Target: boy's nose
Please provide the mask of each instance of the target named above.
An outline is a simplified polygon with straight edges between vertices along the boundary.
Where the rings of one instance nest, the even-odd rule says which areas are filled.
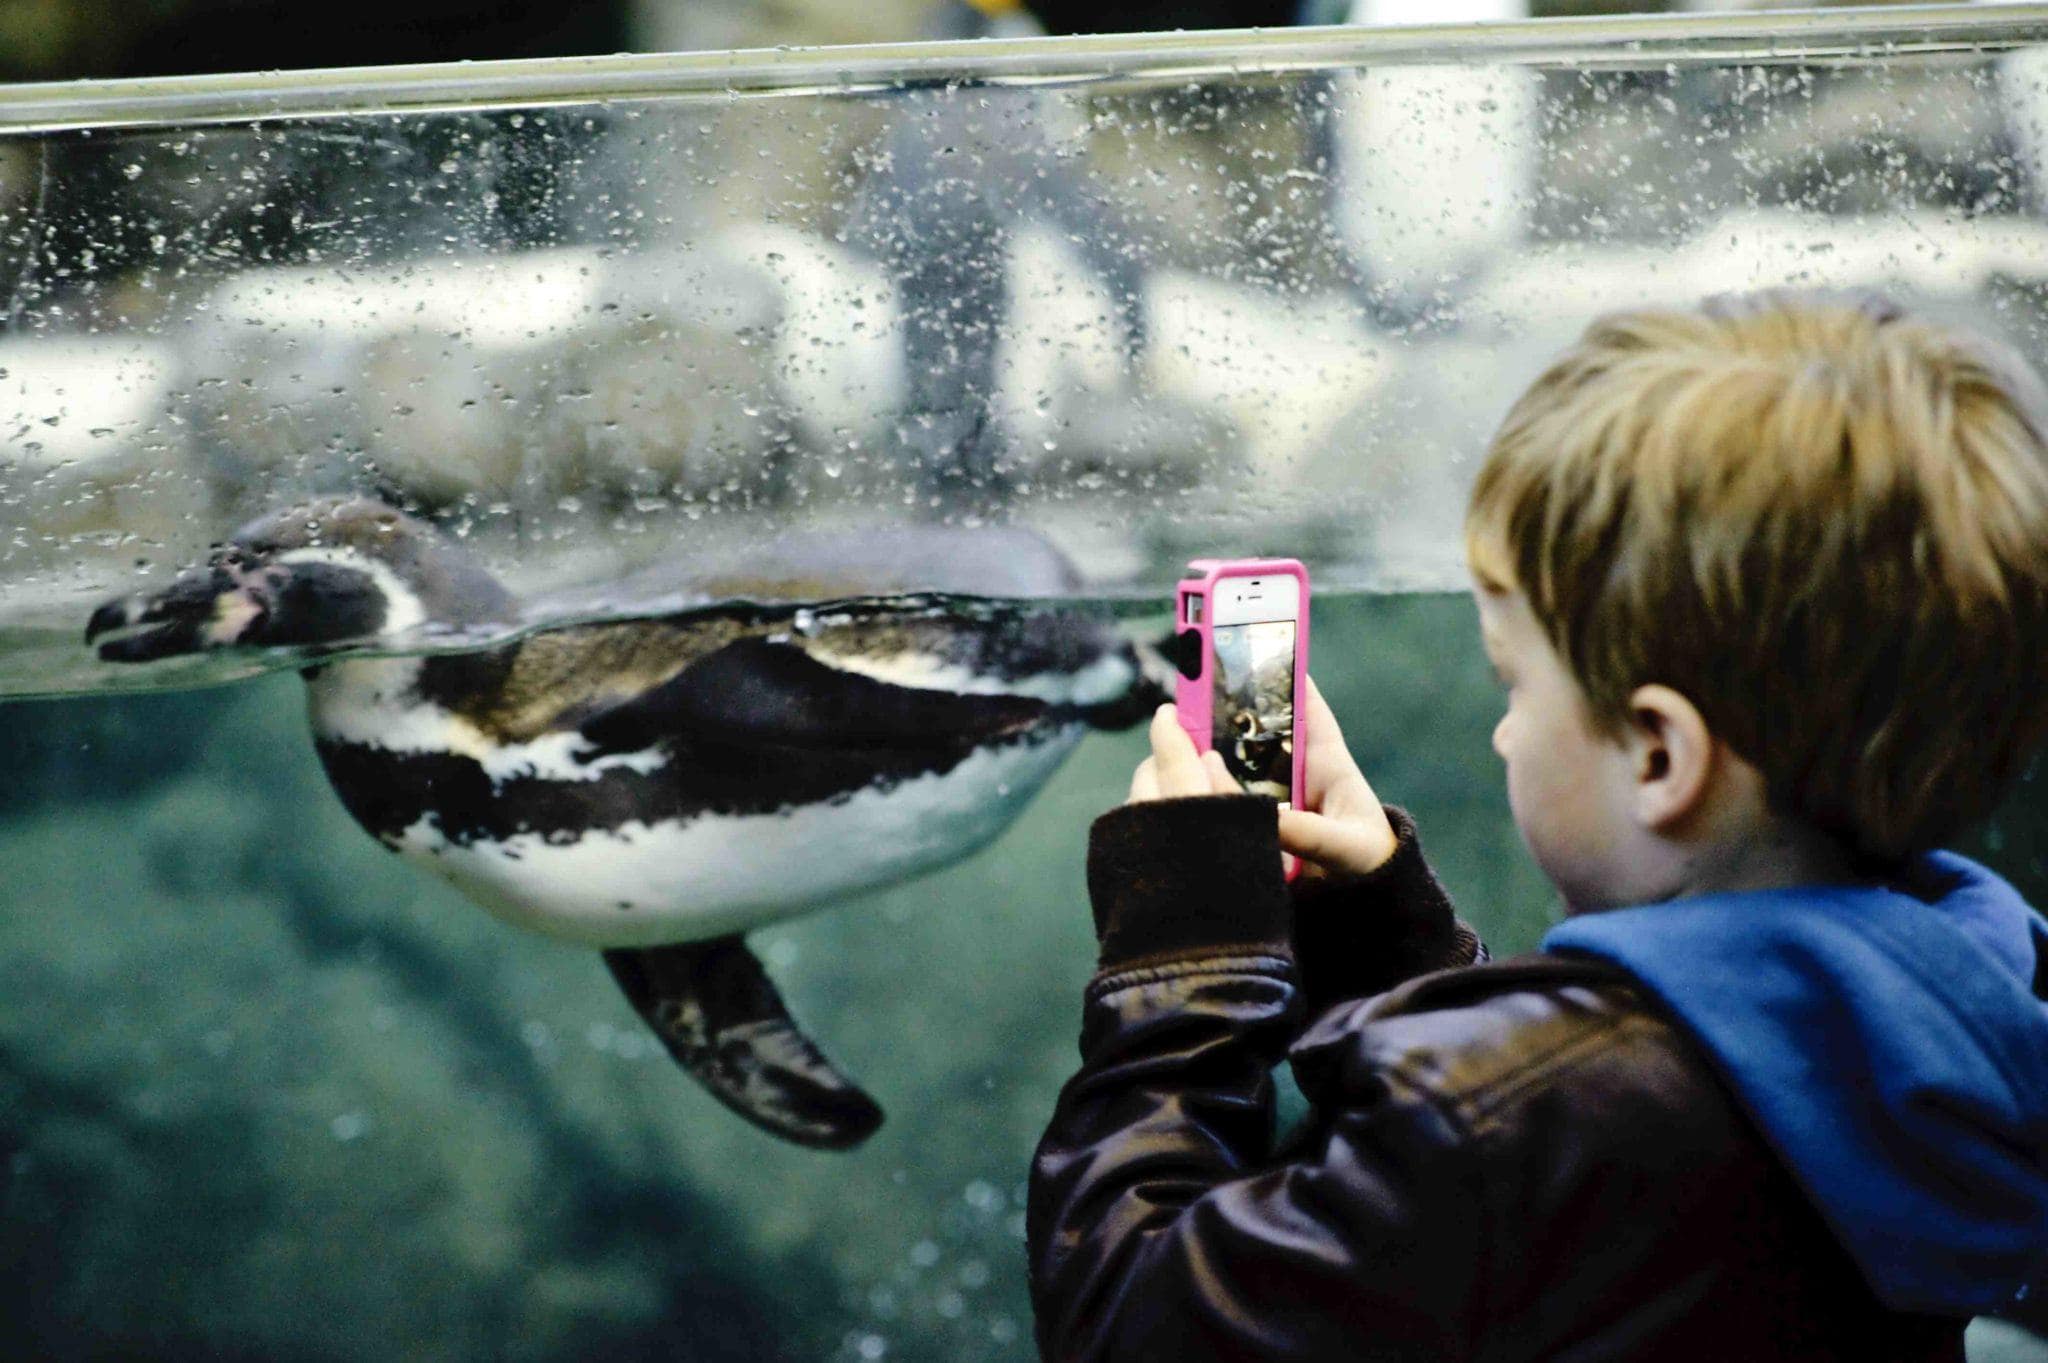
[[[1507,758],[1505,743],[1505,738],[1508,722],[1508,716],[1504,714],[1495,726],[1491,736],[1491,745],[1496,754],[1504,760]]]

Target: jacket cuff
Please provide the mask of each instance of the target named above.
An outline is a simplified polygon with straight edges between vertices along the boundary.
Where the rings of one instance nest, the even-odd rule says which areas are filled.
[[[1366,876],[1300,886],[1295,894],[1294,951],[1311,1009],[1320,1010],[1342,1000],[1378,994],[1420,974],[1473,964],[1485,951],[1476,934],[1456,917],[1452,902],[1425,859],[1413,819],[1403,808],[1384,807],[1398,839],[1395,854]]]
[[[1097,819],[1090,835],[1088,882],[1104,969],[1149,958],[1202,951],[1255,949],[1288,955],[1290,903],[1282,876],[1275,809],[1270,800],[1252,796],[1226,795],[1152,801],[1122,806]]]

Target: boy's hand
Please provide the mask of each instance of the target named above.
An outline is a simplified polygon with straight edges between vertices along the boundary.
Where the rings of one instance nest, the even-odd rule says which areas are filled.
[[[1180,725],[1175,706],[1169,703],[1158,708],[1149,727],[1153,754],[1140,763],[1133,776],[1127,803],[1219,794],[1242,794],[1241,787],[1230,775],[1219,752],[1198,754],[1191,739]]]
[[[1311,679],[1308,685],[1304,809],[1281,811],[1278,832],[1282,848],[1303,862],[1297,883],[1361,876],[1374,872],[1394,854],[1398,840],[1381,804],[1346,747],[1337,720]]]

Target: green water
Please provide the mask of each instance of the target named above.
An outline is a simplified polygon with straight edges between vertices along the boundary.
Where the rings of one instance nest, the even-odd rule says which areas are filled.
[[[857,1153],[824,1156],[777,1143],[727,1114],[660,1056],[594,955],[515,933],[371,843],[330,795],[307,741],[297,680],[278,676],[205,691],[0,706],[0,861],[9,887],[0,921],[0,1161],[0,1357],[55,1359],[1025,1359],[1032,1356],[1022,1261],[1021,1188],[1030,1149],[1073,1058],[1079,996],[1092,956],[1081,861],[1089,819],[1119,799],[1143,745],[1137,733],[1090,739],[1005,837],[965,864],[756,935],[755,944],[806,1026],[889,1109],[889,1124]],[[1500,705],[1462,597],[1318,599],[1314,669],[1382,796],[1412,807],[1445,880],[1500,955],[1531,946],[1549,920],[1551,895],[1516,841],[1487,737]],[[1968,849],[2048,899],[2048,800],[2036,779]],[[2040,1359],[2032,1345],[1980,1332],[1973,1358]]]

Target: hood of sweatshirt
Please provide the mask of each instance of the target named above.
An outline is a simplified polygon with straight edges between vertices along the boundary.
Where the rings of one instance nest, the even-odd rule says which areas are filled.
[[[2001,1315],[2041,1330],[2048,1327],[2048,1002],[2048,924],[2001,878],[1966,858],[1937,852],[1915,862],[1902,887],[1818,886],[1707,896],[1575,916],[1547,933],[1544,950],[1598,957],[1627,970],[1705,1049],[1773,1149],[1798,1180],[1882,1301],[1895,1310],[1959,1316]]]

